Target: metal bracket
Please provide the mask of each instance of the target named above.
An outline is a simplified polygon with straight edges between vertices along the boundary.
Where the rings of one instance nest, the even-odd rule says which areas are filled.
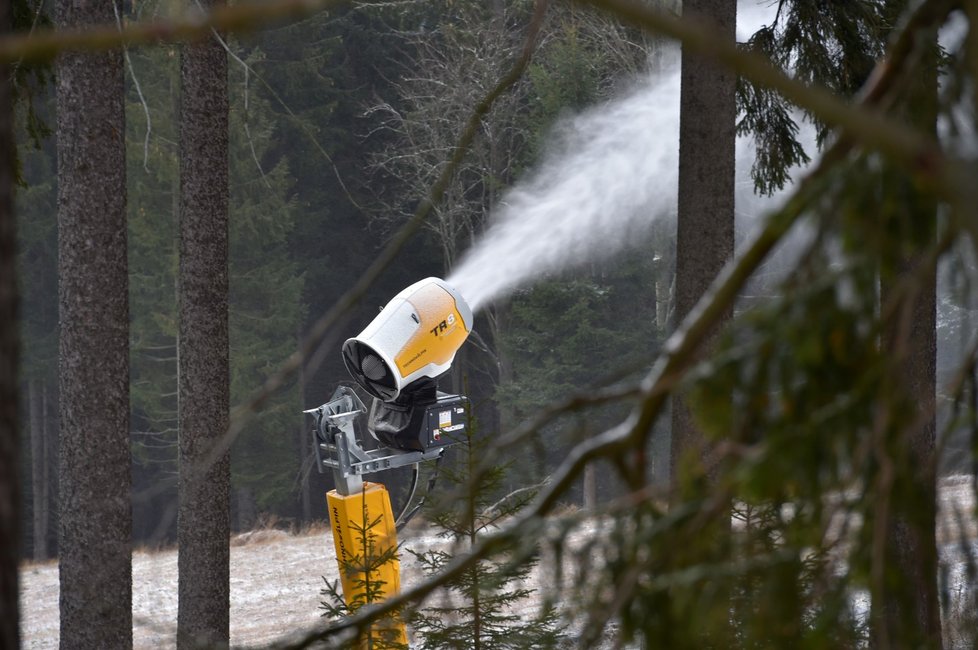
[[[357,440],[355,422],[357,417],[367,412],[361,400],[350,387],[339,386],[330,400],[317,408],[303,411],[314,416],[316,423],[313,436],[318,471],[325,474],[326,468],[331,469],[337,492],[342,495],[352,495],[363,491],[363,476],[383,470],[397,468],[440,457],[445,448],[431,448],[425,451],[404,451],[386,447],[366,451]]]

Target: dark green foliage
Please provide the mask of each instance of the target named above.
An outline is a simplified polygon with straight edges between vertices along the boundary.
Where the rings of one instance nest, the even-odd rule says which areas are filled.
[[[248,110],[232,110],[230,151],[231,167],[231,300],[230,307],[232,375],[231,404],[241,404],[296,348],[303,315],[301,299],[305,278],[301,268],[287,247],[296,220],[292,178],[286,158],[269,155],[275,138],[267,101],[252,92],[247,101]],[[297,456],[291,434],[302,405],[293,382],[271,398],[259,415],[244,430],[234,446],[232,462],[234,486],[250,488],[260,510],[285,512],[294,498]],[[232,106],[244,107],[245,71],[233,59],[229,70]]]
[[[143,469],[138,475],[152,495],[175,473],[177,343],[175,205],[177,188],[174,101],[177,73],[174,47],[130,53],[143,96],[140,100],[134,85],[130,88],[129,166],[130,170],[130,257],[132,261],[133,338],[133,407],[136,456]],[[241,402],[296,347],[301,311],[299,300],[303,279],[285,247],[294,222],[290,200],[291,183],[285,159],[261,159],[269,146],[268,106],[250,90],[247,110],[232,110],[230,131],[231,339],[232,403]],[[260,508],[286,510],[291,501],[296,459],[291,433],[300,404],[294,393],[274,397],[260,420],[244,431],[235,451],[233,474],[235,485],[250,487]],[[231,63],[230,82],[232,106],[244,106],[243,70]],[[150,115],[148,147],[146,109]]]
[[[794,76],[807,83],[823,85],[842,96],[850,97],[862,86],[882,52],[886,36],[892,27],[892,13],[884,0],[870,0],[863,2],[823,2],[819,0],[787,0],[780,3],[774,20],[753,34],[744,46],[763,55],[779,66],[792,70]],[[782,189],[790,178],[790,168],[810,162],[798,138],[798,111],[776,92],[758,87],[742,77],[738,83],[738,135],[753,135],[757,153],[751,172],[757,191],[766,195]],[[828,127],[809,114],[803,113],[817,126],[816,142],[821,147],[828,134]]]
[[[791,179],[790,170],[811,161],[802,143],[798,141],[799,126],[792,115],[792,108],[782,96],[741,80],[738,84],[738,102],[742,115],[737,126],[738,135],[753,135],[756,148],[756,156],[751,172],[758,193],[769,195],[786,186]]]
[[[872,260],[825,274],[831,244],[813,246],[799,272],[781,285],[779,297],[737,319],[712,356],[693,373],[691,407],[703,429],[716,440],[719,469],[710,473],[697,461],[682,464],[678,499],[668,510],[650,500],[616,513],[606,528],[595,532],[598,563],[607,573],[593,572],[578,581],[577,597],[595,611],[584,633],[597,640],[613,620],[621,621],[620,638],[640,640],[644,646],[677,648],[860,647],[866,633],[851,607],[854,596],[867,587],[868,576],[860,570],[869,560],[848,546],[848,536],[878,505],[874,491],[861,479],[872,475],[873,459],[863,449],[871,435],[875,411],[865,406],[878,398],[876,388],[882,375],[892,371],[875,343],[879,333],[873,309],[875,296]],[[733,524],[720,516],[733,506]],[[840,561],[850,568],[840,572]]]
[[[403,72],[404,40],[427,10],[427,5],[374,7],[341,7],[259,35],[243,44],[253,71],[249,79],[253,98],[263,98],[272,130],[261,158],[263,166],[286,155],[291,182],[287,196],[294,225],[287,238],[288,252],[304,277],[302,290],[303,320],[296,332],[303,332],[332,307],[337,299],[355,282],[385,242],[385,233],[370,224],[380,193],[404,194],[369,166],[369,157],[391,138],[371,108],[379,96],[394,103],[389,88]],[[413,255],[398,261],[391,277],[385,278],[371,291],[353,315],[354,322],[367,322],[387,299],[403,287],[405,277],[419,279],[440,268],[438,258],[427,252],[431,247],[415,246]],[[320,404],[347,375],[336,346],[318,356],[304,375],[305,393],[301,398],[305,406]],[[353,333],[354,325],[335,333],[339,339]],[[313,499],[321,500],[321,489]]]
[[[133,313],[132,351],[134,451],[139,466],[137,490],[161,508],[160,495],[176,471],[176,379],[178,360],[176,317],[176,146],[175,93],[178,77],[176,47],[130,52],[142,99],[132,83],[129,98],[130,243]],[[286,247],[294,224],[291,178],[285,158],[268,155],[272,137],[267,102],[244,84],[245,71],[232,57],[229,78],[231,95],[230,168],[231,297],[230,301],[232,405],[249,395],[296,348],[302,314],[300,302],[303,277]],[[294,481],[297,469],[292,433],[301,404],[292,386],[273,398],[259,419],[243,431],[232,453],[234,486],[248,488],[259,509],[288,513],[294,498]],[[165,534],[167,522],[154,519],[145,523],[144,535]]]
[[[57,253],[55,153],[53,140],[48,139],[37,149],[21,145],[20,156],[23,183],[15,193],[15,207],[18,216],[17,241],[21,303],[21,338],[24,349],[31,352],[23,355],[21,371],[25,377],[53,379],[56,374],[57,358],[57,284],[56,269]]]
[[[512,303],[512,325],[503,338],[504,348],[513,360],[515,381],[509,385],[500,387],[500,397],[515,408],[519,416],[525,417],[541,406],[561,396],[587,388],[609,378],[638,370],[649,360],[655,347],[655,336],[648,333],[648,325],[654,322],[654,305],[648,288],[633,284],[649,266],[637,264],[632,269],[607,275],[561,282],[547,282],[517,294]],[[631,356],[635,362],[631,368],[623,368],[620,361],[625,354]]]
[[[508,326],[500,335],[499,346],[511,363],[512,376],[497,388],[495,399],[501,409],[511,410],[515,422],[522,421],[555,401],[602,386],[631,379],[648,367],[663,335],[656,331],[656,303],[654,285],[659,271],[647,255],[637,255],[613,268],[560,281],[548,281],[516,294],[512,300]],[[525,453],[517,456],[522,468],[533,459],[532,472],[546,476],[565,455],[570,445],[597,433],[620,419],[626,411],[622,404],[609,407],[590,408],[567,415],[541,430]],[[600,471],[599,493],[608,496],[617,484],[607,471]]]
[[[178,47],[170,47],[129,52],[127,74],[130,81],[127,103],[127,171],[130,197],[128,209],[131,318],[131,404],[135,460],[148,471],[134,473],[137,494],[148,488],[145,479],[156,488],[176,474],[178,338],[177,331],[177,206],[179,184],[177,166],[178,125],[173,116],[176,106],[175,90],[179,87]],[[137,511],[135,524],[139,535],[141,525],[151,526],[147,534],[152,534],[158,522],[144,524]],[[143,99],[137,94],[133,78],[138,80]],[[147,128],[151,134],[147,145]]]
[[[892,242],[901,240],[906,246],[925,247],[927,239],[904,232],[900,238],[868,240],[858,233],[867,227],[851,167],[848,175],[835,176],[824,190],[834,209],[821,220],[819,230],[792,276],[782,283],[775,298],[739,317],[721,343],[714,357],[692,374],[694,408],[704,429],[716,439],[723,469],[719,492],[735,504],[733,547],[721,555],[730,568],[728,591],[734,595],[737,647],[858,647],[866,637],[866,621],[851,611],[853,598],[898,598],[907,608],[913,595],[894,566],[881,565],[880,546],[887,538],[887,521],[899,512],[919,513],[907,525],[927,531],[927,500],[934,496],[895,477],[915,475],[917,466],[929,462],[910,454],[917,398],[893,380],[902,373],[900,359],[878,344],[900,309],[887,303],[877,312],[879,259],[897,259]],[[697,494],[697,475],[686,473],[689,495]],[[907,300],[911,294],[901,293],[894,299]]]
[[[23,122],[18,128],[25,141],[35,148],[40,149],[44,140],[53,134],[51,117],[45,115],[48,85],[53,86],[54,78],[53,66],[51,62],[26,64],[21,61],[11,66],[12,73],[10,79],[14,102]],[[38,28],[51,28],[52,22],[45,8],[44,0],[37,0],[37,6],[32,6],[28,0],[11,0],[13,32],[31,32]],[[19,157],[15,159],[16,170],[15,177],[19,185],[26,187],[27,181],[23,175],[24,161]]]

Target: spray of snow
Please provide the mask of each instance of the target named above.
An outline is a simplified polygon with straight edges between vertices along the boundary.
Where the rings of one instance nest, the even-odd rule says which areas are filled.
[[[674,47],[662,57],[669,63],[634,85],[629,93],[561,122],[555,129],[549,148],[537,169],[503,196],[498,210],[489,217],[490,228],[462,258],[448,279],[475,310],[537,280],[590,262],[609,258],[629,246],[646,242],[656,220],[675,218],[678,187],[679,113],[680,82],[678,48]],[[737,216],[741,226],[750,226],[760,212],[774,202],[754,195],[749,173],[753,152],[748,140],[738,141],[737,170]],[[772,21],[774,13],[770,2],[741,1],[738,11],[738,39],[745,40],[762,25]]]
[[[605,258],[623,249],[630,241],[645,240],[654,220],[675,212],[678,160],[679,71],[674,67],[639,84],[628,95],[564,121],[555,130],[552,146],[535,172],[506,194],[485,235],[462,259],[448,281],[467,299],[473,311],[542,275],[555,273],[589,260]]]

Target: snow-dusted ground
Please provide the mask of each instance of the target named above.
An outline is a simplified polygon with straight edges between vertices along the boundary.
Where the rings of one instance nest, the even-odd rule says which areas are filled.
[[[291,535],[278,531],[257,531],[250,539],[240,536],[231,543],[231,643],[236,646],[260,646],[321,623],[319,608],[324,575],[333,580],[338,574],[329,528],[301,535]],[[133,611],[135,648],[174,648],[177,611],[177,558],[175,549],[156,552],[136,552],[133,556]],[[24,647],[34,649],[57,648],[59,638],[58,568],[55,562],[25,565],[21,571],[22,642]],[[959,547],[961,522],[969,539],[975,540],[978,535],[972,492],[968,477],[946,479],[942,484],[941,519],[938,536],[943,558],[952,562],[949,578],[951,583],[965,581],[963,566],[955,556]],[[400,537],[407,548],[423,551],[446,542],[410,526]],[[417,562],[410,553],[401,553],[402,584],[409,585],[421,580],[421,572]]]
[[[268,642],[283,633],[315,624],[318,618],[319,594],[323,575],[336,575],[336,565],[328,529],[320,533],[302,536],[272,535],[270,539],[231,548],[231,632],[233,645],[248,645]],[[136,552],[133,556],[133,607],[134,645],[138,648],[174,648],[177,611],[177,555],[174,549],[159,552]],[[25,648],[57,648],[59,639],[58,571],[55,563],[25,566],[21,574],[22,641]]]
[[[325,527],[315,532],[295,536],[276,530],[257,531],[249,541],[244,535],[233,539],[230,551],[231,641],[233,646],[262,646],[282,637],[320,624],[320,590],[324,587],[323,576],[334,580],[338,574],[330,530]],[[177,555],[175,549],[156,552],[136,552],[133,556],[133,605],[134,647],[148,649],[174,647],[177,615]],[[26,649],[58,648],[59,635],[58,567],[55,562],[25,565],[21,571],[22,642]],[[407,552],[401,558],[403,584],[420,579],[421,573],[417,561]],[[420,550],[443,542],[435,537],[421,537],[409,530],[402,534],[404,545]]]

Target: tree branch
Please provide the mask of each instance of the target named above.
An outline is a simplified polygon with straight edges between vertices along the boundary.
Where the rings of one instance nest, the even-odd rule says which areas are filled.
[[[108,24],[81,28],[36,30],[28,34],[16,34],[0,39],[0,63],[25,62],[49,62],[61,51],[96,51],[128,46],[167,43],[198,40],[210,36],[212,30],[242,32],[253,31],[277,23],[300,19],[316,12],[350,4],[350,0],[276,0],[272,2],[258,2],[217,7],[207,13],[198,13],[181,19],[129,24],[122,30]]]
[[[881,153],[930,183],[949,199],[974,199],[976,192],[972,180],[975,176],[974,165],[948,158],[933,138],[887,115],[886,94],[894,87],[897,75],[903,73],[905,62],[911,59],[922,32],[935,31],[960,4],[960,0],[926,0],[908,15],[885,59],[878,64],[858,103],[854,105],[845,102],[823,87],[801,83],[763,57],[718,37],[709,25],[655,9],[634,0],[578,0],[609,12],[637,27],[680,40],[685,48],[717,60],[758,85],[778,92],[795,105],[806,110],[823,122],[839,128],[839,137],[846,137],[863,146]]]

